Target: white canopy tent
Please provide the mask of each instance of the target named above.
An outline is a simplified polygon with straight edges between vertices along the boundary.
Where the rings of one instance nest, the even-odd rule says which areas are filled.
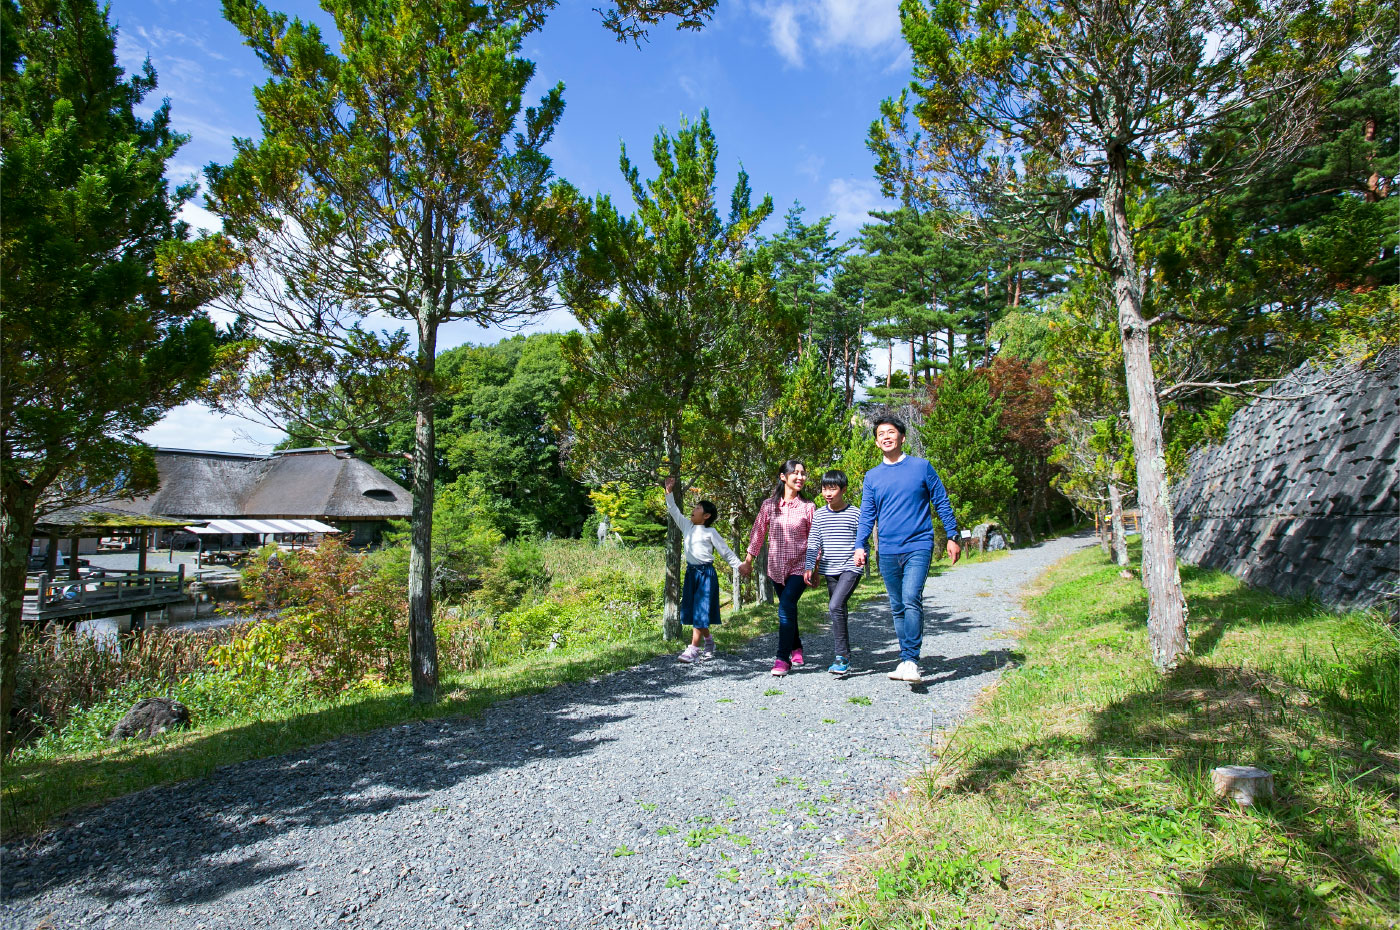
[[[338,529],[316,520],[304,519],[295,520],[275,519],[254,520],[250,519],[216,519],[207,521],[206,526],[189,526],[188,531],[200,535],[244,534],[289,534],[316,533],[320,534],[339,533]]]

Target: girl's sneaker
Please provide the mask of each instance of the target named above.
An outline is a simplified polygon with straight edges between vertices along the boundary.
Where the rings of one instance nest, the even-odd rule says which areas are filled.
[[[846,657],[841,656],[837,656],[833,664],[829,666],[828,671],[832,674],[840,678],[848,677],[850,670],[850,666]]]
[[[703,640],[701,651],[701,658],[706,660],[713,659],[715,654],[715,645],[713,639],[708,637]]]
[[[678,661],[685,663],[693,663],[699,658],[701,653],[699,648],[693,645],[688,645],[677,657]]]
[[[799,647],[791,651],[790,660],[792,666],[803,666],[805,663],[805,659],[801,647]]]
[[[789,663],[777,658],[774,663],[773,667],[770,673],[773,677],[783,677],[788,674],[790,667]]]

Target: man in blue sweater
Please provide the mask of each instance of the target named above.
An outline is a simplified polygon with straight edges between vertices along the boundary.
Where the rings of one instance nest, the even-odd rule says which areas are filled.
[[[902,450],[906,426],[898,417],[884,415],[875,419],[875,440],[883,455],[883,461],[865,474],[853,562],[858,566],[865,565],[870,534],[878,523],[879,565],[890,603],[894,627],[900,645],[900,660],[889,679],[916,683],[922,680],[918,665],[923,639],[923,591],[932,558],[934,542],[930,505],[937,510],[947,535],[947,550],[954,564],[960,556],[956,518],[942,481],[926,459],[905,455]]]

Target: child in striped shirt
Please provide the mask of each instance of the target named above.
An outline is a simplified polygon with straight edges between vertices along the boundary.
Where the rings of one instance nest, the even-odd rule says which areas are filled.
[[[711,525],[718,515],[714,503],[704,500],[697,503],[688,519],[682,514],[674,499],[674,480],[667,478],[664,483],[668,513],[682,533],[686,567],[680,609],[680,624],[693,626],[692,643],[676,657],[682,663],[692,663],[701,658],[711,658],[714,654],[714,644],[710,627],[721,623],[719,605],[719,585],[714,563],[714,552],[719,552],[733,568],[738,568],[741,562]]]
[[[808,542],[805,577],[807,585],[814,585],[813,576],[819,568],[827,583],[829,599],[829,614],[835,650],[835,661],[827,670],[841,679],[847,677],[850,672],[847,603],[865,570],[852,562],[859,517],[858,508],[850,506],[844,499],[844,492],[848,485],[847,475],[839,470],[830,470],[822,475],[821,490],[827,506],[815,512]]]

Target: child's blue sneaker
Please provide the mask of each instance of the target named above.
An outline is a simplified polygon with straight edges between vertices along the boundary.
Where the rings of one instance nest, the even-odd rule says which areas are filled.
[[[850,671],[850,666],[846,657],[841,656],[837,656],[834,662],[829,666],[828,671],[835,676],[843,678],[848,676]]]

